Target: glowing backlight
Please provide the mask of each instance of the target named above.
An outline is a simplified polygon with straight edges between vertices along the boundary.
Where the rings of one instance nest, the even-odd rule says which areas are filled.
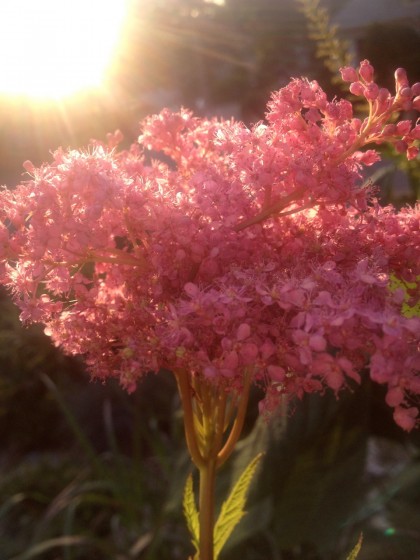
[[[53,99],[68,96],[79,91],[99,86],[104,79],[117,44],[121,34],[126,13],[126,0],[0,0],[0,93]]]

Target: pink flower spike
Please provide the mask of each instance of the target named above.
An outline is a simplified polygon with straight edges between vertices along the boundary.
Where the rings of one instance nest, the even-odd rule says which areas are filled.
[[[93,378],[117,378],[125,389],[132,391],[147,372],[173,369],[176,375],[182,371],[194,389],[203,379],[213,396],[220,391],[235,403],[242,394],[245,371],[265,394],[265,412],[277,405],[283,393],[289,399],[329,388],[336,392],[370,374],[372,381],[387,386],[386,402],[396,409],[395,419],[405,430],[415,427],[418,410],[404,407],[416,402],[420,393],[418,345],[420,318],[404,316],[401,305],[417,304],[417,290],[410,287],[420,275],[420,207],[388,208],[378,204],[366,168],[381,159],[375,145],[387,142],[411,159],[417,157],[420,126],[400,115],[404,108],[420,107],[420,83],[410,87],[404,69],[396,71],[397,96],[376,85],[369,61],[362,61],[359,73],[349,66],[341,70],[343,79],[350,82],[350,92],[368,98],[369,115],[354,119],[354,105],[347,99],[329,99],[318,83],[304,78],[295,79],[271,96],[266,121],[249,127],[233,120],[199,118],[184,108],[177,112],[166,109],[142,121],[141,144],[122,149],[116,145],[122,138],[118,132],[108,136],[108,143],[95,141],[84,150],[56,150],[51,161],[36,168],[30,163],[25,164],[30,176],[14,189],[0,188],[0,283],[10,291],[25,321],[42,323],[53,342],[67,353],[84,355]],[[144,156],[147,147],[166,156],[155,162]],[[404,283],[393,290],[393,278]]]

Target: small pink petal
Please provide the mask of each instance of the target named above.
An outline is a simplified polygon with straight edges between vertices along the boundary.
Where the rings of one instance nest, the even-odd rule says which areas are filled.
[[[408,408],[397,407],[394,411],[393,417],[395,421],[400,427],[406,431],[411,431],[415,427],[416,423],[416,419],[418,415],[418,409],[414,407]]]
[[[253,343],[246,343],[242,345],[240,352],[242,358],[244,363],[246,364],[250,364],[255,361],[255,360],[258,355],[258,347]]]
[[[282,367],[273,365],[271,365],[267,367],[268,374],[272,380],[273,381],[277,381],[279,382],[284,381],[285,377],[285,371]]]
[[[189,282],[184,285],[184,289],[188,296],[192,298],[193,297],[194,297],[199,293],[199,289],[196,284]]]
[[[396,407],[400,405],[404,399],[404,393],[400,387],[395,387],[390,389],[387,393],[386,398],[386,403],[391,407]]]
[[[320,335],[312,335],[309,340],[309,345],[313,350],[318,351],[323,351],[327,348],[327,343],[324,337]]]
[[[236,337],[238,341],[242,341],[249,337],[251,333],[251,329],[249,325],[245,323],[243,323],[238,327]]]
[[[339,390],[342,386],[344,382],[344,377],[342,372],[336,369],[331,369],[330,371],[326,373],[326,381],[329,387],[335,391]]]

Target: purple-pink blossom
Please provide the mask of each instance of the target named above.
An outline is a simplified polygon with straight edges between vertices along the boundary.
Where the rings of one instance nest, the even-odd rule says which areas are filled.
[[[420,208],[382,208],[374,198],[374,188],[365,185],[362,171],[381,157],[371,145],[389,142],[416,158],[419,127],[408,120],[387,124],[394,113],[416,105],[417,83],[410,89],[405,73],[398,70],[396,95],[375,85],[372,68],[365,60],[358,69],[342,69],[343,78],[352,82],[352,92],[366,97],[370,105],[370,115],[362,121],[354,116],[352,105],[346,100],[329,101],[317,82],[297,78],[270,98],[266,122],[248,128],[234,121],[199,119],[187,111],[164,111],[143,121],[139,144],[118,152],[119,134],[109,136],[109,146],[95,141],[87,150],[55,151],[52,162],[38,168],[26,163],[30,178],[15,189],[0,192],[0,279],[10,290],[21,309],[21,320],[43,323],[48,334],[65,352],[83,354],[94,378],[116,377],[131,392],[146,372],[167,368],[203,378],[229,392],[241,392],[246,371],[266,394],[261,409],[273,409],[283,395],[291,397],[328,388],[336,392],[358,383],[367,367],[373,380],[387,386],[386,404],[394,408],[394,419],[403,429],[410,430],[418,423],[420,317],[406,318],[401,312],[402,296],[389,290],[390,276],[412,283],[420,277]],[[172,163],[157,160],[147,165],[144,148],[162,151]]]

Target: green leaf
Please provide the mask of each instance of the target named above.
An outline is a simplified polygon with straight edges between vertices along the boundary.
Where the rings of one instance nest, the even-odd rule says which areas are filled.
[[[191,473],[187,479],[184,491],[183,503],[183,507],[184,513],[187,523],[188,528],[190,532],[192,539],[192,543],[197,551],[199,551],[199,519],[193,489],[193,479]]]
[[[357,557],[361,549],[363,538],[363,534],[361,534],[359,538],[357,543],[349,555],[346,560],[356,560]]]
[[[369,392],[368,386],[364,385],[352,395],[346,393],[338,402],[333,394],[317,395],[306,395],[296,406],[293,415],[289,420],[287,433],[282,437],[273,436],[267,447],[267,458],[264,474],[258,485],[258,498],[267,497],[273,500],[273,519],[269,528],[278,549],[291,549],[299,543],[311,542],[322,557],[332,555],[335,539],[356,515],[359,511],[365,490],[362,479],[366,464],[367,416]],[[342,559],[351,551],[345,549]]]
[[[221,550],[234,529],[245,514],[244,508],[248,491],[255,472],[263,454],[259,453],[248,465],[234,486],[229,496],[222,506],[220,514],[215,525],[214,534],[214,559],[217,560]]]

